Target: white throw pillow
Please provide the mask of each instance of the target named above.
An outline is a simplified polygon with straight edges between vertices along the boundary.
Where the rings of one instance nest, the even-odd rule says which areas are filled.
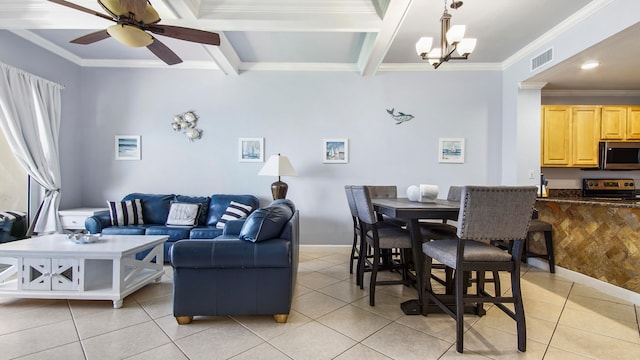
[[[250,214],[252,210],[252,206],[231,201],[225,212],[217,223],[216,227],[221,229],[225,227],[227,221],[245,218]]]
[[[172,202],[170,208],[167,220],[165,225],[180,226],[192,226],[197,223],[200,206],[200,203],[188,203]]]

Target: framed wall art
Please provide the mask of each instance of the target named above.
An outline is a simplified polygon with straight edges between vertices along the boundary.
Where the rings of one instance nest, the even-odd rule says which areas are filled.
[[[465,138],[439,138],[438,162],[443,163],[464,163],[465,143]]]
[[[348,139],[323,139],[323,163],[348,163],[349,159],[349,154]]]
[[[264,138],[239,138],[239,162],[264,162]]]
[[[115,135],[115,160],[141,160],[141,136],[129,135]]]

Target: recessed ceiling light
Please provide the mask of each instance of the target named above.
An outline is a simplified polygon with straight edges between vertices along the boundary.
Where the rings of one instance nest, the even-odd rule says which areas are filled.
[[[586,70],[593,69],[599,66],[599,62],[595,61],[590,61],[583,64],[582,63],[581,69]]]

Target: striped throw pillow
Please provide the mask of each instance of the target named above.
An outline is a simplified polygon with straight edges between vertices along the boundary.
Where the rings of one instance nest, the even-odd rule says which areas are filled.
[[[110,211],[111,223],[112,226],[138,225],[143,224],[142,205],[142,199],[134,199],[132,200],[116,202],[118,201],[107,201],[108,206]]]
[[[239,219],[247,217],[251,213],[252,209],[251,205],[247,205],[237,202],[231,201],[225,212],[217,223],[215,227],[222,229],[225,227],[227,221]]]

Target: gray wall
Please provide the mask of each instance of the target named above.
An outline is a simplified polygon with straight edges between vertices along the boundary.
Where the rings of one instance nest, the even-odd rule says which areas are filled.
[[[445,197],[449,185],[490,183],[493,176],[489,170],[500,157],[500,151],[493,145],[499,142],[499,133],[492,131],[501,124],[500,72],[472,72],[384,73],[366,78],[354,73],[247,72],[236,77],[223,76],[214,71],[170,70],[82,69],[82,120],[78,123],[84,134],[80,142],[85,151],[74,158],[82,160],[82,201],[84,205],[103,205],[105,200],[119,199],[130,192],[148,192],[205,195],[216,193],[248,193],[258,195],[265,205],[270,201],[270,184],[277,179],[256,175],[264,163],[238,163],[238,137],[265,137],[265,156],[280,153],[289,157],[300,176],[283,178],[289,185],[288,197],[296,203],[302,214],[302,242],[306,244],[349,244],[351,223],[343,188],[345,184],[395,184],[403,197],[409,185],[422,183],[437,184],[441,189],[441,197]],[[438,164],[437,159],[438,139],[442,137],[461,137],[466,139],[466,162],[462,164]],[[173,131],[170,126],[173,115],[192,109],[200,116],[198,124],[203,131],[203,139],[190,143],[185,136]],[[142,161],[114,161],[114,135],[142,135]],[[322,140],[327,138],[349,138],[350,160],[348,164],[322,164]],[[391,108],[415,115],[413,120],[397,126],[385,110]]]

